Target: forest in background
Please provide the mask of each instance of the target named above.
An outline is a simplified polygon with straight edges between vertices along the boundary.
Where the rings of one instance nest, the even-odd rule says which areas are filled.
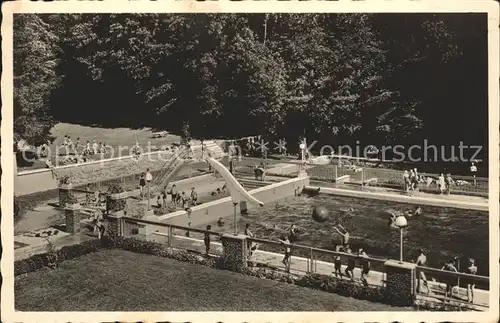
[[[487,158],[488,132],[488,101],[487,22],[484,14],[37,14],[16,14],[14,20],[14,137],[36,145],[47,141],[52,126],[58,121],[109,127],[153,127],[179,133],[187,123],[193,137],[223,137],[234,138],[250,135],[262,135],[270,139],[282,138],[294,143],[301,135],[328,145],[353,145],[357,141],[364,145],[408,145],[422,143],[424,139],[435,145],[484,145],[482,158]]]

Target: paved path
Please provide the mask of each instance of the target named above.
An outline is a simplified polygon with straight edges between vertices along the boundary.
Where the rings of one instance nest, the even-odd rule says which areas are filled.
[[[283,254],[275,253],[261,250],[257,250],[249,260],[255,263],[264,264],[269,267],[284,271],[286,267],[282,264]],[[204,242],[202,240],[189,237],[180,236],[184,232],[173,232],[178,235],[172,239],[172,246],[177,248],[191,250],[203,253],[205,252]],[[305,258],[292,256],[290,272],[296,275],[305,275],[308,270],[308,259]],[[429,281],[430,292],[428,296],[419,295],[419,299],[424,299],[435,300],[444,295],[445,285],[439,282]],[[485,310],[484,306],[488,306],[489,302],[489,295],[488,291],[476,289],[474,302],[476,310]],[[334,267],[332,263],[316,260],[314,263],[314,272],[327,275],[333,275]],[[367,278],[368,285],[384,285],[386,277],[384,273],[371,270]],[[168,243],[168,235],[159,233],[149,235],[146,239],[163,243]],[[212,241],[210,254],[222,255],[222,246],[220,242]],[[454,288],[454,296],[465,301],[467,292],[465,288]],[[359,268],[355,268],[354,273],[354,281],[360,284],[361,272]],[[344,264],[341,271],[346,270]],[[346,277],[341,277],[344,279],[350,279]]]

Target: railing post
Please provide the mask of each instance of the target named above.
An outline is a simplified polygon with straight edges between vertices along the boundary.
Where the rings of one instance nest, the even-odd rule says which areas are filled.
[[[335,186],[337,187],[338,170],[338,166],[336,165],[334,165],[334,173],[335,179],[334,177]]]
[[[171,247],[172,246],[173,230],[172,226],[169,225],[168,228],[168,247]]]
[[[314,269],[313,263],[314,265],[314,259],[313,250],[314,249],[310,248],[310,273],[313,274],[314,274],[315,270]]]
[[[386,297],[392,304],[397,305],[408,306],[412,304],[416,296],[414,293],[415,291],[416,269],[416,265],[412,263],[403,263],[392,260],[387,260],[384,264],[386,275],[387,286],[386,289]]]

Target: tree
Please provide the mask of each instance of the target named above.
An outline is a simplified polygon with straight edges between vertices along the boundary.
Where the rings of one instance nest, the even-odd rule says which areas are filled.
[[[50,98],[52,91],[60,85],[60,78],[56,72],[59,50],[57,36],[53,33],[49,25],[42,20],[38,15],[30,14],[21,14],[14,16],[14,113],[14,135],[16,141],[23,139],[30,144],[38,145],[47,141],[50,136],[50,129],[54,124],[54,120],[50,114]]]

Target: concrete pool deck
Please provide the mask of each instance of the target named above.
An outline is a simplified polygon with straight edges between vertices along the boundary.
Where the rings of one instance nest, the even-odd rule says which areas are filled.
[[[456,195],[452,194],[446,195],[431,194],[422,192],[416,192],[411,195],[405,192],[376,187],[364,187],[363,190],[359,189],[354,189],[342,186],[342,188],[330,187],[325,186],[318,182],[313,182],[306,189],[314,191],[319,189],[319,193],[341,196],[373,199],[403,203],[426,205],[440,207],[446,207],[482,211],[486,212],[489,211],[489,204],[488,199],[481,197],[474,196]]]
[[[257,249],[249,260],[254,263],[263,264],[269,267],[284,270],[284,265],[282,264],[283,254],[276,253]],[[186,237],[174,235],[172,241],[173,247],[190,250],[202,253],[205,253],[205,246],[203,241],[195,238]],[[446,284],[435,281],[427,281],[431,292],[427,295],[418,294],[418,300],[435,301],[443,297]],[[476,310],[484,311],[489,305],[489,292],[485,290],[476,289],[474,295],[474,304],[470,305]],[[306,275],[308,266],[308,259],[295,256],[291,256],[291,274],[301,276]],[[334,265],[331,263],[315,260],[315,273],[333,276]],[[371,270],[367,279],[369,285],[382,286],[385,280],[385,273]],[[454,298],[449,302],[458,304],[460,300],[466,301],[467,297],[467,290],[463,287],[458,288],[456,286],[453,290]],[[147,240],[163,243],[168,243],[168,235],[163,233],[153,233],[144,238]],[[223,250],[221,242],[211,242],[211,254],[221,255]],[[354,268],[355,281],[361,284],[360,279],[361,272],[359,268]],[[344,264],[341,272],[345,270]],[[346,276],[341,279],[349,279]]]

